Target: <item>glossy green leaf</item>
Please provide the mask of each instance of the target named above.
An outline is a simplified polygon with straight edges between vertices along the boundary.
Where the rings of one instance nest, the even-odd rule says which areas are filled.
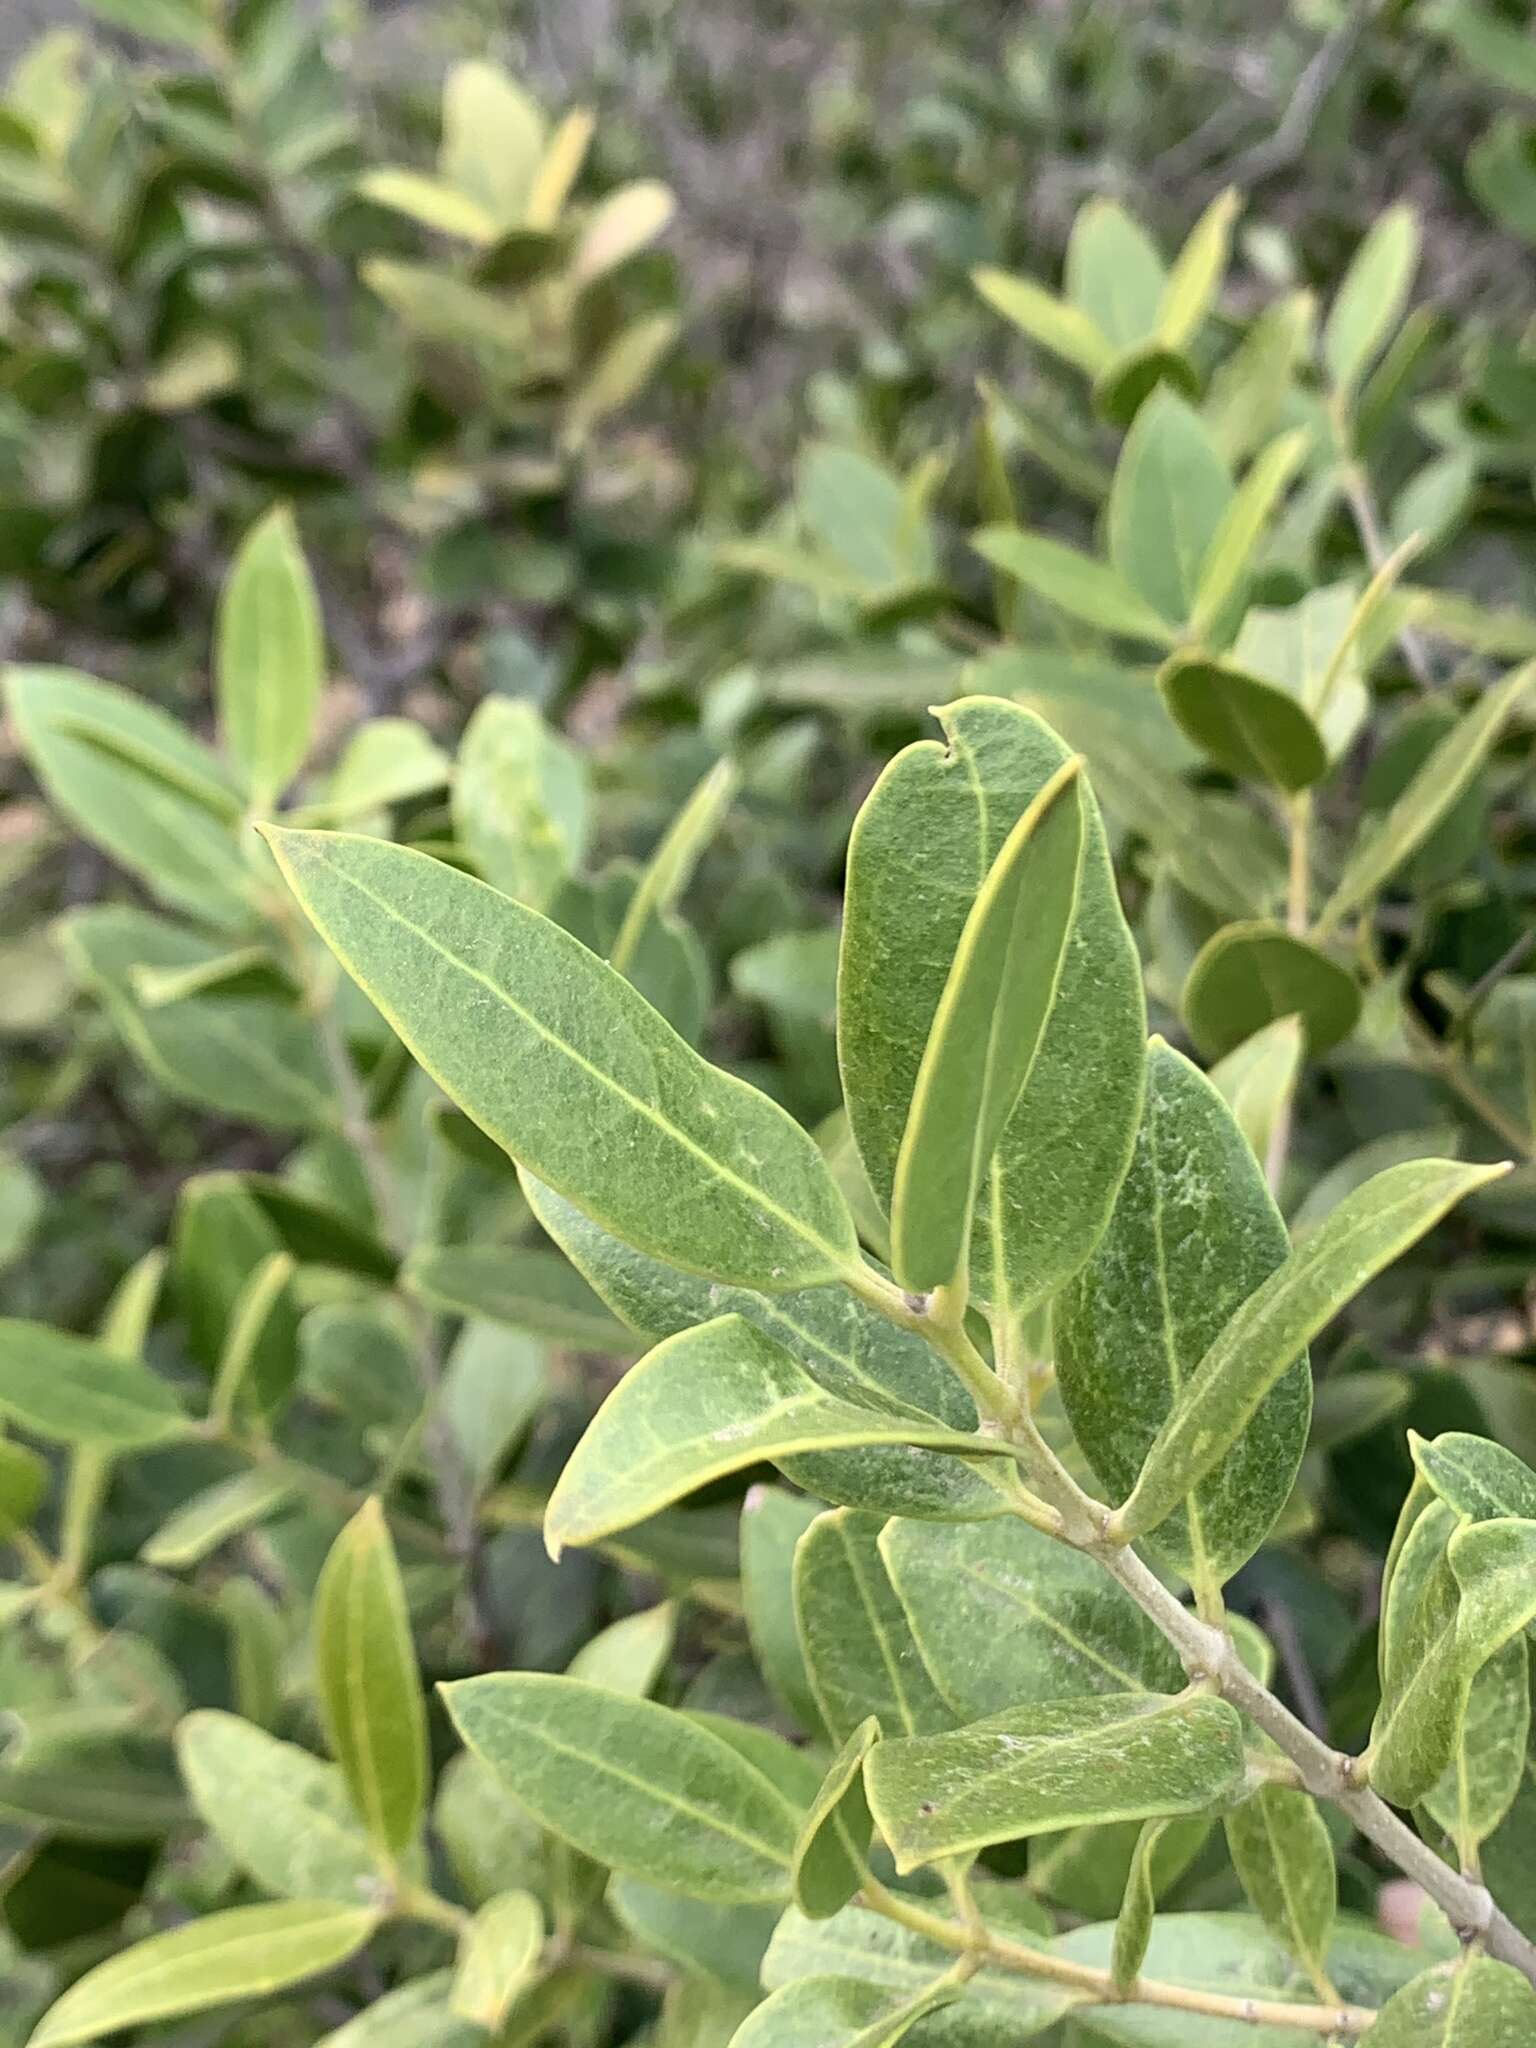
[[[1159,673],[1159,686],[1168,709],[1182,731],[1215,765],[1240,778],[1260,781],[1289,793],[1307,787],[1325,772],[1329,762],[1323,737],[1307,711],[1289,693],[1235,666],[1203,654],[1175,656]]]
[[[822,1733],[822,1726],[798,1634],[794,1608],[793,1567],[796,1544],[822,1510],[821,1503],[775,1486],[758,1484],[748,1490],[741,1514],[741,1584],[746,1623],[756,1661],[771,1691],[791,1720],[813,1736]]]
[[[988,1448],[987,1441],[919,1420],[891,1406],[857,1405],[828,1394],[788,1352],[739,1315],[726,1315],[666,1340],[626,1374],[605,1403],[565,1465],[545,1515],[545,1536],[551,1555],[631,1526],[709,1482],[767,1459],[858,1445],[911,1443],[973,1455]]]
[[[1114,1498],[1129,1494],[1160,1431],[1182,1404],[1198,1365],[1240,1304],[1283,1263],[1287,1236],[1257,1160],[1215,1088],[1181,1055],[1154,1039],[1148,1055],[1146,1100],[1135,1156],[1106,1234],[1083,1272],[1058,1300],[1054,1314],[1059,1388],[1075,1435]],[[1249,1428],[1229,1439],[1226,1454],[1159,1533],[1152,1547],[1207,1590],[1222,1582],[1258,1547],[1285,1506],[1305,1445],[1310,1407],[1310,1376],[1299,1345]]]
[[[984,300],[1030,338],[1094,378],[1107,368],[1114,357],[1114,349],[1091,319],[1082,310],[1042,288],[1031,279],[984,266],[972,272],[972,282]]]
[[[1149,1820],[1140,1827],[1116,1924],[1110,1967],[1113,1984],[1122,1991],[1129,1991],[1140,1974],[1152,1928],[1156,1907],[1154,1864],[1156,1850],[1169,1822]]]
[[[899,1285],[915,1294],[961,1283],[967,1270],[975,1202],[1004,1128],[1030,1078],[1058,993],[1077,906],[1086,849],[1086,821],[1079,778],[1080,757],[1072,757],[1050,778],[1016,823],[976,896],[961,933],[923,1054],[895,1167],[891,1203],[892,1268]]]
[[[537,1218],[620,1317],[646,1337],[662,1338],[686,1332],[722,1314],[737,1314],[790,1353],[828,1394],[859,1407],[896,1408],[924,1426],[937,1421],[962,1432],[976,1428],[975,1407],[950,1370],[919,1335],[901,1330],[839,1286],[766,1295],[745,1289],[716,1287],[632,1250],[526,1173],[521,1180]],[[939,1452],[875,1445],[853,1450],[802,1454],[785,1460],[786,1476],[821,1499],[878,1512],[954,1519],[996,1515],[1006,1506],[987,1476],[994,1459],[960,1460]]]
[[[1096,197],[1082,205],[1073,224],[1066,259],[1066,288],[1069,301],[1086,313],[1117,349],[1129,348],[1150,338],[1156,330],[1167,284],[1166,271],[1145,231],[1113,200]]]
[[[784,1899],[803,1812],[711,1726],[650,1702],[615,1695],[567,1678],[529,1673],[505,1673],[459,1681],[442,1688],[449,1712],[463,1740],[506,1780],[519,1802],[562,1839],[613,1868],[697,1897],[744,1904]]]
[[[1529,1654],[1524,1638],[1508,1640],[1477,1672],[1470,1686],[1451,1762],[1440,1780],[1423,1795],[1423,1807],[1455,1844],[1463,1868],[1475,1867],[1481,1845],[1506,1817],[1519,1794],[1526,1769],[1531,1718]]]
[[[313,1611],[314,1658],[325,1729],[354,1803],[374,1840],[389,1854],[408,1848],[419,1826],[427,1794],[428,1765],[425,1711],[400,1572],[381,1506],[375,1498],[358,1511],[332,1546],[316,1588]]]
[[[1347,1198],[1229,1318],[1182,1389],[1148,1456],[1139,1480],[1122,1513],[1126,1533],[1138,1536],[1156,1528],[1227,1452],[1315,1335],[1374,1277],[1428,1231],[1465,1195],[1499,1177],[1506,1169],[1426,1159],[1386,1170]]]
[[[142,1449],[186,1434],[192,1426],[170,1387],[140,1364],[118,1358],[101,1345],[39,1323],[0,1319],[0,1412],[25,1429],[52,1440],[116,1450]]]
[[[176,1747],[181,1770],[197,1813],[241,1870],[269,1892],[295,1898],[325,1898],[345,1904],[366,1904],[376,1896],[381,1880],[376,1855],[354,1816],[339,1771],[300,1748],[279,1740],[233,1714],[206,1709],[187,1716],[177,1728]]]
[[[161,901],[223,924],[240,924],[249,918],[248,873],[234,830],[240,795],[216,758],[168,715],[141,698],[70,669],[12,666],[5,677],[6,703],[20,743],[50,802],[77,831],[143,880]]]
[[[1405,309],[1419,260],[1420,228],[1413,208],[1398,204],[1381,214],[1363,239],[1335,295],[1320,341],[1323,361],[1334,388],[1347,396],[1351,394],[1395,330]]]
[[[1327,1957],[1335,1921],[1337,1885],[1333,1840],[1313,1798],[1305,1791],[1268,1783],[1225,1815],[1228,1850],[1250,1903],[1271,1932],[1294,1952],[1320,1996],[1328,1996]]]
[[[492,2032],[501,2026],[518,1994],[527,1986],[537,1967],[544,1939],[544,1915],[538,1899],[526,1891],[512,1891],[498,1895],[481,1907],[461,1936],[449,2003],[454,2013]]]
[[[1174,633],[1166,618],[1141,596],[1119,571],[1068,545],[1040,535],[1008,527],[990,526],[973,533],[970,543],[993,566],[1074,617],[1085,620],[1107,634],[1165,646],[1173,643]]]
[[[327,941],[440,1086],[522,1164],[641,1249],[723,1281],[778,1290],[830,1278],[857,1256],[852,1221],[814,1144],[775,1104],[696,1056],[625,981],[562,931],[499,893],[420,854],[351,836],[272,832],[273,845],[301,902]]]
[[[893,2003],[887,1993],[857,1980],[805,1979],[771,1995],[732,2037],[728,2048],[896,2048],[917,2024],[963,1998],[963,1988],[954,1982],[940,1982],[910,1999]]]
[[[1361,994],[1353,976],[1321,950],[1272,922],[1253,920],[1225,925],[1200,949],[1186,980],[1180,1001],[1192,1038],[1208,1057],[1221,1059],[1266,1028],[1292,1017],[1300,1020],[1309,1052],[1320,1054],[1331,1050],[1353,1032],[1361,1014]]]
[[[31,2037],[30,2048],[70,2048],[108,2034],[241,2000],[264,1997],[345,1961],[368,1941],[377,1923],[377,1911],[314,1900],[292,1900],[221,1911],[138,1943],[87,1972],[53,2005]]]
[[[1179,1699],[1120,1697],[1038,1703],[959,1730],[884,1741],[871,1752],[863,1773],[871,1811],[902,1872],[991,1844],[1091,1822],[1096,1824],[1199,1812],[1223,1802],[1242,1779],[1242,1722],[1227,1702],[1191,1694]]]
[[[1536,1473],[1512,1452],[1492,1440],[1460,1432],[1448,1432],[1428,1442],[1410,1431],[1409,1440],[1415,1465],[1434,1492],[1459,1516],[1475,1521],[1508,1518],[1536,1519]]]
[[[579,755],[542,720],[531,704],[489,695],[479,704],[464,730],[453,775],[452,806],[456,837],[485,881],[538,911],[546,908],[563,882],[578,868],[586,850],[590,823],[586,769]]]
[[[196,1564],[230,1538],[260,1524],[288,1502],[294,1491],[293,1479],[280,1470],[257,1467],[214,1483],[183,1502],[141,1547],[140,1556],[146,1563],[175,1571]]]
[[[839,1053],[851,1126],[876,1196],[887,1203],[924,1052],[972,902],[1018,818],[1069,757],[1065,745],[1032,713],[995,699],[972,697],[948,705],[938,714],[949,744],[918,743],[895,757],[860,812],[850,846],[839,982]],[[977,1213],[971,1258],[977,1294],[1001,1313],[1022,1316],[1080,1266],[1104,1227],[1133,1145],[1144,1061],[1142,981],[1118,901],[1095,807],[1083,787],[1087,832],[1076,917],[1055,1000],[1029,1079],[1003,1130]],[[910,850],[919,844],[925,859],[914,867]]]
[[[1107,512],[1107,534],[1111,564],[1126,584],[1174,626],[1189,620],[1194,610],[1203,567],[1231,505],[1233,493],[1229,473],[1198,415],[1186,402],[1165,388],[1156,391],[1138,411],[1117,464]]]
[[[489,1319],[581,1351],[623,1356],[637,1349],[633,1333],[617,1321],[570,1263],[550,1252],[515,1246],[426,1246],[413,1253],[401,1276],[408,1292],[447,1313]]]
[[[1303,429],[1278,436],[1258,454],[1237,490],[1233,493],[1200,561],[1189,617],[1192,635],[1203,640],[1219,626],[1228,606],[1241,590],[1255,562],[1276,507],[1307,454],[1310,438]]]
[[[1095,1562],[1014,1518],[979,1524],[949,1525],[892,1520],[881,1533],[878,1548],[925,1666],[957,1723],[972,1721],[1030,1701],[1124,1691],[1179,1691],[1184,1681],[1179,1659],[1153,1625]]]
[[[1467,1690],[1455,1648],[1459,1591],[1446,1551],[1456,1518],[1442,1502],[1430,1500],[1394,1545],[1387,1578],[1378,1649],[1382,1697],[1371,1728],[1369,1768],[1372,1785],[1393,1802],[1409,1806],[1426,1794],[1452,1765]]]
[[[1315,928],[1321,937],[1375,895],[1400,867],[1428,838],[1468,788],[1536,673],[1536,665],[1525,665],[1488,688],[1423,763],[1383,818],[1362,837],[1351,853]]]
[[[1229,258],[1232,230],[1243,203],[1241,194],[1230,187],[1211,201],[1192,229],[1171,268],[1159,302],[1156,324],[1156,339],[1171,350],[1182,350],[1196,336],[1219,293]]]
[[[1424,1972],[1392,1997],[1382,2010],[1368,2037],[1373,2048],[1525,2048],[1536,2035],[1536,1991],[1518,1970],[1483,1955],[1471,1954],[1457,1962],[1441,1963]]]
[[[810,1680],[826,1728],[841,1743],[871,1717],[888,1733],[919,1734],[951,1727],[956,1717],[941,1693],[908,1623],[879,1548],[880,1521],[874,1516],[841,1509],[822,1514],[801,1539],[795,1558],[794,1591],[797,1620]]]
[[[865,1908],[848,1906],[830,1920],[812,1921],[791,1908],[780,1922],[763,1964],[763,1983],[772,1994],[803,1982],[850,1980],[883,1993],[890,2001],[918,1996],[954,1962],[954,1952]],[[936,2048],[1013,2048],[1050,2028],[1074,2000],[1074,1993],[1020,1974],[985,1969],[969,1981],[963,2004],[938,2014],[925,2024],[922,2038]],[[1041,1946],[1040,1926],[1022,1920],[1017,1889],[983,1884],[978,1885],[988,1923],[1028,1946]],[[814,2038],[790,2036],[794,2048],[821,2048]]]
[[[872,1823],[862,1784],[863,1764],[880,1735],[879,1723],[872,1715],[854,1729],[833,1761],[803,1825],[796,1845],[791,1886],[796,1906],[811,1919],[830,1918],[856,1894],[866,1875]]]
[[[1240,1041],[1211,1068],[1209,1078],[1223,1098],[1260,1162],[1266,1161],[1275,1130],[1288,1113],[1300,1071],[1304,1041],[1303,1025],[1295,1015],[1283,1015]]]
[[[301,767],[309,747],[324,679],[325,649],[319,601],[290,510],[277,506],[250,530],[236,552],[219,600],[214,668],[220,735],[226,753],[243,777],[255,808],[267,808]]]

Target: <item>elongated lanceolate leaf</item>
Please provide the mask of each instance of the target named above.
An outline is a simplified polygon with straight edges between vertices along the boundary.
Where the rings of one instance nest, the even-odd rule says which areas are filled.
[[[538,1899],[527,1891],[512,1891],[497,1896],[482,1906],[462,1935],[449,2004],[455,2013],[492,2033],[502,2025],[514,2000],[535,1973],[544,1938],[544,1916]]]
[[[830,1767],[797,1839],[793,1870],[793,1892],[796,1905],[810,1918],[829,1918],[847,1904],[863,1882],[872,1824],[862,1784],[863,1763],[880,1736],[879,1721],[872,1715],[852,1731]]]
[[[991,564],[1074,617],[1081,618],[1109,635],[1169,646],[1176,637],[1168,620],[1139,594],[1117,570],[1064,543],[1014,528],[991,526],[972,534],[972,546]]]
[[[319,602],[291,513],[281,506],[266,515],[247,535],[236,554],[219,600],[215,677],[221,735],[226,751],[243,774],[256,807],[269,805],[300,767],[308,749],[324,676],[324,643]]]
[[[1247,1896],[1265,1924],[1299,1959],[1320,1995],[1327,1996],[1327,1957],[1335,1921],[1337,1884],[1333,1841],[1313,1799],[1305,1791],[1270,1783],[1227,1813],[1225,1824],[1228,1847]]]
[[[900,1285],[919,1293],[956,1282],[966,1269],[976,1195],[1006,1123],[1029,1079],[1057,993],[1077,905],[1086,841],[1078,757],[1072,757],[1052,776],[1014,826],[967,916],[925,1048],[895,1169],[891,1209],[892,1269]]]
[[[625,1375],[593,1421],[563,1470],[545,1515],[545,1537],[553,1557],[568,1543],[584,1544],[634,1524],[714,1479],[769,1458],[860,1445],[910,1443],[967,1454],[987,1451],[990,1439],[963,1436],[939,1423],[925,1424],[892,1408],[857,1406],[826,1393],[785,1349],[738,1315],[728,1315],[667,1340]]]
[[[1352,392],[1400,321],[1418,262],[1421,233],[1415,212],[1404,204],[1384,211],[1362,241],[1335,296],[1322,335],[1322,356],[1333,385],[1344,393]]]
[[[1232,486],[1227,467],[1195,410],[1165,387],[1155,391],[1138,410],[1117,464],[1107,512],[1108,543],[1114,570],[1162,617],[1174,625],[1187,621],[1194,609],[1202,567],[1231,503]]]
[[[1474,1954],[1430,1968],[1394,1995],[1382,2009],[1370,2033],[1371,2048],[1525,2048],[1536,2036],[1536,1991],[1517,1969],[1482,1955]]]
[[[421,854],[353,836],[271,831],[270,838],[295,892],[327,942],[444,1090],[521,1163],[637,1247],[708,1277],[776,1291],[831,1278],[857,1258],[854,1225],[814,1143],[775,1103],[701,1060],[624,980],[558,927],[500,893]]]
[[[1199,1812],[1220,1803],[1241,1779],[1243,1764],[1241,1722],[1228,1703],[1202,1696],[1083,1699],[1038,1704],[950,1733],[893,1740],[875,1746],[864,1769],[871,1810],[903,1873],[938,1859],[1025,1836],[1080,1825]]]
[[[880,1552],[880,1518],[843,1509],[820,1515],[797,1545],[794,1574],[795,1609],[810,1682],[825,1725],[837,1741],[845,1740],[870,1717],[888,1733],[914,1735],[952,1727],[958,1717],[942,1694],[913,1634]]]
[[[1156,1528],[1218,1462],[1304,1348],[1369,1281],[1423,1235],[1469,1192],[1503,1175],[1507,1166],[1469,1166],[1445,1160],[1425,1160],[1387,1169],[1346,1198],[1231,1317],[1188,1382],[1149,1452],[1140,1480],[1121,1513],[1122,1526],[1132,1537]]]
[[[780,1901],[788,1895],[790,1870],[804,1811],[710,1725],[647,1701],[613,1694],[576,1680],[531,1673],[503,1673],[460,1681],[442,1688],[449,1712],[464,1741],[503,1777],[517,1799],[542,1825],[610,1867],[693,1896],[743,1903]]]
[[[192,1425],[169,1386],[137,1362],[117,1357],[106,1347],[41,1324],[8,1318],[0,1321],[0,1412],[24,1428],[52,1440],[119,1450],[142,1449],[187,1433]]]
[[[1088,315],[1029,279],[986,266],[972,272],[972,281],[983,299],[1029,337],[1094,378],[1103,372],[1114,359],[1114,349]]]

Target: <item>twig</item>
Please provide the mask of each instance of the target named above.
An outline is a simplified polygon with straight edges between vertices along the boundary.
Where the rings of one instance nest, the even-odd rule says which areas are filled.
[[[1374,9],[1372,0],[1362,0],[1326,38],[1302,71],[1284,114],[1271,136],[1234,159],[1227,168],[1226,181],[1245,188],[1261,183],[1300,160],[1328,97],[1339,80]]]
[[[1382,528],[1369,478],[1362,464],[1352,460],[1343,465],[1341,473],[1342,486],[1363,548],[1373,573],[1378,572],[1388,563],[1392,553]],[[1436,689],[1433,665],[1424,641],[1412,627],[1404,623],[1397,628],[1396,638],[1411,676],[1422,692],[1431,693]]]

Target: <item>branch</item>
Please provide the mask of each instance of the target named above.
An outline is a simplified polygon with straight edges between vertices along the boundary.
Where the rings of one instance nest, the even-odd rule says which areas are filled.
[[[1257,185],[1297,162],[1303,154],[1328,96],[1342,75],[1357,42],[1375,9],[1371,0],[1362,0],[1324,41],[1303,70],[1281,120],[1271,136],[1233,160],[1227,171],[1227,182],[1246,187]]]

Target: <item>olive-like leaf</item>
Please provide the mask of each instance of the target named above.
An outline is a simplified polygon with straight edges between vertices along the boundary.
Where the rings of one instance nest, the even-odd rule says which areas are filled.
[[[989,526],[971,535],[971,544],[989,563],[1072,616],[1083,619],[1108,634],[1164,646],[1171,645],[1175,636],[1171,623],[1132,586],[1119,571],[1070,546],[1047,537],[1005,526]]]
[[[863,1772],[871,1810],[903,1873],[946,1856],[1071,1826],[1198,1813],[1221,1803],[1242,1779],[1242,1722],[1225,1701],[1194,1694],[1170,1700],[1154,1696],[1067,1700],[1032,1705],[956,1731],[884,1741],[872,1750]]]
[[[1444,1160],[1424,1160],[1389,1168],[1346,1198],[1229,1318],[1181,1390],[1148,1455],[1139,1480],[1120,1514],[1121,1527],[1132,1537],[1155,1529],[1222,1458],[1310,1342],[1367,1283],[1437,1223],[1463,1197],[1507,1172],[1507,1166],[1470,1166]]]
[[[544,1938],[544,1916],[539,1900],[527,1891],[509,1891],[490,1899],[477,1911],[461,1937],[449,2001],[452,2012],[493,2033],[501,2026],[517,1996],[527,1985],[536,1970]]]
[[[226,754],[242,773],[255,808],[266,809],[300,768],[308,749],[323,685],[325,656],[320,606],[291,511],[279,505],[258,522],[240,543],[220,595],[214,668],[220,733]]]
[[[1191,231],[1170,269],[1157,309],[1156,339],[1171,350],[1182,350],[1198,332],[1220,290],[1229,255],[1233,227],[1242,206],[1242,194],[1229,187],[1210,202]]]
[[[379,1919],[375,1909],[339,1906],[322,1900],[290,1900],[218,1912],[138,1943],[87,1972],[51,2007],[31,2037],[30,2048],[72,2048],[105,2035],[244,1999],[262,1998],[345,1961],[368,1941]]]
[[[1172,625],[1189,620],[1195,608],[1203,565],[1228,511],[1233,495],[1230,474],[1200,417],[1186,401],[1164,387],[1154,392],[1138,410],[1117,465],[1107,511],[1107,531],[1111,564],[1132,590]]]
[[[1141,1971],[1150,1937],[1156,1908],[1154,1865],[1157,1848],[1170,1822],[1164,1820],[1145,1821],[1138,1832],[1115,1929],[1110,1968],[1112,1981],[1117,1990],[1129,1994]]]
[[[425,1712],[401,1575],[380,1503],[373,1498],[347,1523],[329,1553],[316,1588],[313,1613],[314,1652],[318,1692],[325,1728],[355,1805],[371,1836],[387,1854],[408,1848],[420,1824],[429,1785]]]
[[[463,1741],[505,1779],[521,1805],[563,1840],[611,1867],[696,1897],[743,1903],[784,1900],[803,1811],[712,1725],[644,1700],[617,1695],[569,1678],[530,1673],[500,1673],[447,1684],[442,1695]]]
[[[1536,1519],[1536,1473],[1511,1451],[1489,1439],[1452,1431],[1427,1441],[1410,1430],[1409,1441],[1416,1468],[1432,1489],[1459,1516],[1474,1521],[1508,1518]]]
[[[1310,1053],[1327,1053],[1351,1034],[1361,1014],[1361,994],[1352,974],[1317,948],[1274,923],[1253,920],[1223,925],[1202,948],[1189,970],[1180,1003],[1194,1041],[1209,1058],[1221,1058],[1280,1018],[1299,1017]]]
[[[972,272],[972,281],[982,298],[1030,338],[1094,378],[1108,368],[1116,351],[1087,314],[1028,279],[987,266]]]
[[[486,1319],[580,1351],[617,1356],[631,1355],[637,1348],[633,1332],[616,1320],[578,1272],[557,1254],[520,1246],[430,1245],[414,1250],[400,1277],[406,1290],[433,1307],[455,1315]]]
[[[108,1347],[37,1322],[0,1319],[0,1414],[49,1440],[119,1450],[144,1449],[188,1433],[192,1425],[169,1386],[139,1363],[115,1356]]]
[[[1107,1232],[1088,1264],[1055,1304],[1058,1385],[1075,1435],[1113,1496],[1130,1494],[1160,1430],[1179,1409],[1195,1371],[1231,1315],[1286,1258],[1286,1230],[1255,1157],[1215,1088],[1181,1055],[1155,1039],[1148,1054],[1146,1099],[1135,1156]],[[1208,1591],[1223,1581],[1259,1546],[1286,1504],[1305,1445],[1310,1409],[1310,1376],[1300,1344],[1285,1362],[1288,1369],[1246,1427],[1229,1438],[1225,1453],[1158,1532],[1152,1547]]]
[[[1228,662],[1198,653],[1176,655],[1159,671],[1159,687],[1171,715],[1190,741],[1219,767],[1240,778],[1262,781],[1290,794],[1315,782],[1329,766],[1325,739],[1304,706],[1283,689]]]
[[[320,933],[440,1086],[522,1164],[642,1250],[718,1280],[777,1291],[832,1278],[857,1258],[855,1231],[843,1201],[813,1141],[765,1096],[702,1061],[624,980],[558,927],[489,887],[423,855],[361,837],[272,830],[269,835],[289,881]]]
[[[1073,756],[1050,778],[1016,823],[976,897],[959,940],[919,1068],[894,1175],[891,1205],[892,1269],[901,1287],[919,1293],[959,1282],[967,1269],[975,1201],[1003,1129],[1030,1077],[1057,994],[1075,915],[1086,847],[1086,823],[1079,780],[1080,758]]]
[[[1438,1963],[1396,1993],[1381,2010],[1369,2036],[1372,2048],[1525,2048],[1536,2036],[1536,1991],[1517,1969],[1474,1952],[1456,1962]]]
[[[879,1549],[880,1521],[874,1516],[841,1509],[822,1514],[802,1537],[795,1555],[794,1594],[800,1637],[812,1687],[826,1728],[842,1742],[870,1717],[890,1733],[918,1734],[953,1726],[957,1717],[942,1695],[909,1626]]]
[[[1327,1962],[1337,1907],[1337,1881],[1333,1841],[1314,1800],[1306,1791],[1268,1783],[1225,1815],[1228,1848],[1247,1897],[1265,1924],[1298,1958],[1321,1996],[1328,1997]]]
[[[1336,293],[1322,335],[1322,357],[1332,383],[1340,392],[1351,394],[1395,329],[1405,308],[1419,256],[1420,232],[1417,216],[1409,205],[1397,205],[1382,212],[1362,241]]]
[[[847,1904],[864,1881],[872,1824],[861,1778],[865,1760],[880,1737],[879,1721],[872,1715],[852,1731],[830,1766],[797,1840],[792,1875],[794,1904],[811,1919],[829,1918]]]

